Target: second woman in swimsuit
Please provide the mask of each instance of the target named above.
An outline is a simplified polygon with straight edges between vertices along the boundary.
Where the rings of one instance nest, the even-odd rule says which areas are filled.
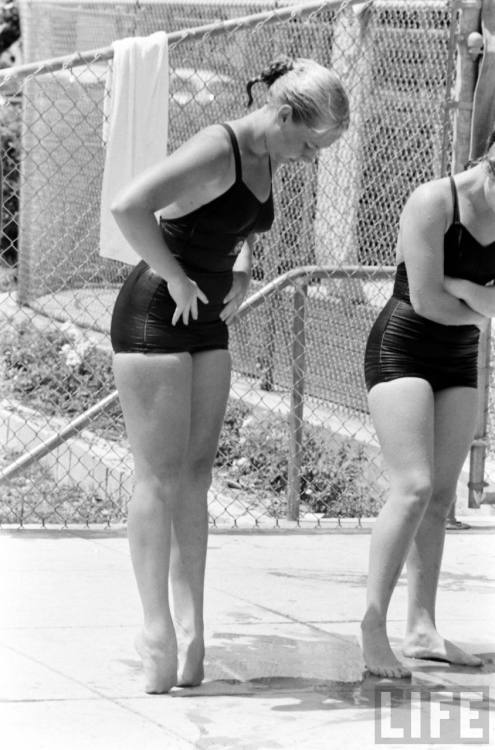
[[[285,59],[274,62],[248,85],[248,93],[256,80],[268,86],[266,105],[227,125],[214,125],[203,130],[122,192],[112,210],[123,234],[143,260],[129,275],[116,302],[111,328],[115,376],[135,465],[135,490],[129,506],[128,533],[132,560],[144,615],[144,627],[136,643],[143,662],[146,692],[164,693],[174,686],[197,685],[203,680],[203,595],[207,537],[207,493],[229,390],[230,368],[227,327],[245,296],[250,276],[252,234],[269,229],[273,220],[271,175],[282,162],[313,159],[319,149],[330,146],[348,126],[348,99],[335,74],[309,59]],[[156,211],[162,211],[159,225],[154,218]]]
[[[407,628],[403,652],[408,657],[439,660],[469,666],[481,666],[481,659],[442,637],[436,629],[435,604],[445,533],[445,519],[454,500],[457,481],[474,435],[477,409],[477,366],[479,333],[489,317],[495,315],[495,289],[486,285],[495,279],[495,132],[490,139],[485,157],[463,173],[424,184],[414,191],[402,212],[397,249],[398,264],[393,295],[375,322],[368,340],[365,362],[370,411],[391,480],[391,494],[376,522],[371,541],[367,610],[362,624],[364,657],[369,671],[384,677],[408,677],[411,671],[397,659],[390,646],[386,630],[386,618],[390,599],[406,558],[409,595]]]

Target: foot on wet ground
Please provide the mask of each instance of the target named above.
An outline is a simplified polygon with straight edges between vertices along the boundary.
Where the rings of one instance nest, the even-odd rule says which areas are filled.
[[[181,644],[179,638],[178,661],[179,662],[177,687],[192,687],[200,685],[204,678],[204,661],[205,651],[203,638],[197,638],[185,643]]]
[[[473,654],[468,653],[450,641],[439,635],[435,630],[430,633],[412,633],[406,636],[402,650],[403,655],[410,658],[439,661],[444,661],[453,664],[465,666],[478,667],[482,666],[483,662],[481,658]]]
[[[411,677],[411,671],[397,659],[392,650],[387,636],[385,627],[381,625],[362,624],[363,657],[368,673],[382,677],[399,679]]]
[[[177,684],[177,650],[175,640],[175,636],[166,640],[155,641],[146,637],[145,633],[142,631],[136,636],[135,643],[135,647],[142,661],[145,678],[145,692],[155,694],[167,693],[171,688]]]

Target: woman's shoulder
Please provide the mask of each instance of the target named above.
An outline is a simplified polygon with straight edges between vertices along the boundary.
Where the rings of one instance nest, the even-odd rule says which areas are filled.
[[[225,127],[220,124],[215,124],[206,127],[198,131],[182,144],[179,150],[188,149],[192,149],[212,158],[225,158],[230,156],[231,148],[229,135]]]
[[[446,226],[450,224],[452,213],[452,193],[450,177],[443,177],[422,183],[412,191],[405,205],[403,212],[403,217],[414,218],[421,222],[425,222],[438,221]]]
[[[197,132],[184,142],[173,152],[167,158],[168,169],[173,168],[187,174],[198,183],[223,182],[233,167],[232,150],[229,135],[224,127],[218,124],[209,126]]]

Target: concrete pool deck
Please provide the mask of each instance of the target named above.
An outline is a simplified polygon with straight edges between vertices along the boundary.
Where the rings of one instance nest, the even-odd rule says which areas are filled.
[[[0,645],[2,664],[0,675],[0,748],[7,750],[199,750],[358,749],[375,748],[374,688],[392,683],[365,675],[359,644],[359,622],[364,606],[370,529],[317,533],[211,533],[209,541],[206,592],[207,655],[205,683],[194,689],[174,689],[169,695],[149,696],[143,692],[140,664],[132,644],[140,622],[140,608],[134,584],[124,530],[93,531],[1,530],[0,535],[1,592]],[[454,668],[444,663],[407,660],[413,671],[412,680],[393,683],[404,690],[405,701],[409,686],[430,691],[486,687],[493,695],[483,701],[482,713],[490,717],[492,742],[495,735],[495,611],[494,518],[469,518],[472,530],[448,533],[438,599],[439,631],[484,658],[482,669]],[[406,611],[406,581],[402,575],[391,604],[389,630],[394,648],[399,649]],[[441,746],[452,747],[450,738]]]

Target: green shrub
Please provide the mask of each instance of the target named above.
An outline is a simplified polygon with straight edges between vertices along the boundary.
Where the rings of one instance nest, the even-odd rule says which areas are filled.
[[[370,492],[366,469],[369,461],[362,447],[350,441],[337,442],[332,434],[323,428],[305,424],[303,429],[302,456],[300,478],[300,500],[310,511],[333,517],[358,517],[376,515],[381,507],[381,499]],[[247,415],[244,407],[231,413],[231,418],[226,422],[216,462],[221,463],[245,486],[272,496],[278,516],[281,504],[278,496],[286,494],[288,483],[289,455],[289,431],[287,418],[253,409]]]
[[[110,355],[99,349],[78,329],[71,325],[66,324],[59,329],[39,330],[29,323],[21,323],[6,331],[0,339],[0,354],[5,382],[9,391],[24,404],[49,416],[60,416],[71,419],[93,406],[115,388]],[[90,427],[111,437],[122,437],[123,421],[119,404],[115,405],[93,421]]]
[[[243,423],[246,418],[251,412],[251,408],[247,406],[241,401],[230,399],[228,403],[224,420],[223,427],[220,437],[219,444],[215,460],[215,466],[221,467],[226,466],[231,466],[235,460],[239,459],[241,455],[240,450],[240,431]]]

